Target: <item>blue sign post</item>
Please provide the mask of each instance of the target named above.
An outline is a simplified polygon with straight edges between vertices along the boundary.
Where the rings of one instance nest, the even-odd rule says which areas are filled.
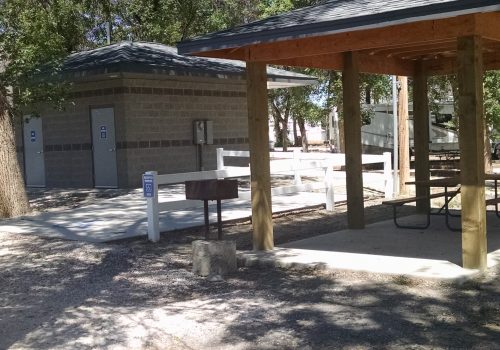
[[[144,174],[143,177],[143,193],[145,198],[154,198],[155,194],[155,192],[154,175],[150,174]]]

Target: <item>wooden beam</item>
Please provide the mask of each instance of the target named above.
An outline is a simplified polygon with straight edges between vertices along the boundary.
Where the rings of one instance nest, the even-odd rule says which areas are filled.
[[[459,139],[461,155],[460,159],[461,177],[461,190],[462,252],[464,268],[485,270],[487,266],[486,221],[485,195],[484,182],[484,127],[483,104],[483,74],[482,45],[481,38],[477,36],[459,37],[457,46],[458,52],[457,60],[458,70],[459,100]]]
[[[364,208],[363,189],[362,166],[361,127],[360,96],[359,79],[359,64],[356,52],[346,52],[344,55],[344,67],[342,76],[343,94],[343,110],[344,124],[346,168],[347,204],[348,227],[352,229],[363,229],[365,225],[364,218]]]
[[[483,55],[483,67],[484,71],[499,70],[500,70],[500,48],[497,52],[493,53],[488,53]]]
[[[457,58],[440,58],[438,59],[430,60],[426,60],[424,64],[426,70],[430,76],[439,75],[446,75],[455,74],[458,70]],[[483,54],[483,71],[500,70],[500,50],[496,52],[486,53]]]
[[[325,54],[375,49],[400,45],[434,43],[438,41],[446,41],[455,40],[458,36],[473,35],[476,29],[474,15],[464,15],[451,18],[423,21],[389,26],[380,28],[360,30],[328,35],[254,45],[248,47],[248,54],[247,61],[259,61],[264,62],[301,57],[314,56]]]
[[[450,49],[448,50],[444,49],[440,51],[434,49],[424,50],[418,52],[409,53],[403,54],[397,54],[392,57],[398,58],[404,60],[429,59],[434,59],[438,57],[456,57],[456,49]]]
[[[383,57],[379,55],[361,54],[358,53],[359,70],[363,73],[380,74],[397,74],[407,76],[411,76],[413,73],[413,63],[410,61],[406,61],[394,58]],[[273,60],[267,63],[275,65],[280,65],[296,67],[305,67],[340,71],[343,70],[344,64],[344,57],[342,53],[335,53],[329,54],[315,56],[303,57],[281,60]]]
[[[380,28],[357,30],[348,32],[310,37],[300,39],[288,40],[217,50],[194,53],[199,56],[208,57],[267,62],[302,57],[314,56],[351,51],[358,51],[367,50],[373,54],[382,54],[386,51],[417,47],[422,49],[429,48],[456,41],[457,37],[469,35],[478,35],[491,40],[500,41],[500,12],[490,12],[464,15],[445,19],[430,20],[394,25]]]
[[[500,41],[500,12],[491,12],[489,13],[479,13],[475,15],[477,26],[476,34],[480,36],[484,39],[494,40],[496,41]]]
[[[412,43],[404,45],[386,47],[382,49],[372,50],[363,51],[363,53],[367,52],[371,55],[375,55],[387,57],[392,57],[398,55],[411,53],[418,52],[425,50],[435,50],[439,51],[445,49],[451,48],[456,51],[456,40],[446,40],[448,41],[428,42],[421,44],[416,44]]]
[[[424,62],[421,60],[415,63],[415,72],[413,80],[413,108],[414,130],[415,171],[415,181],[429,181],[429,109],[428,94],[427,75],[424,66]],[[429,209],[430,204],[429,200],[419,200],[416,204],[417,213],[426,213]],[[429,190],[424,186],[416,185],[416,197],[426,196]]]
[[[267,80],[266,65],[262,63],[247,63],[247,102],[248,114],[251,180],[252,221],[253,229],[253,246],[255,250],[270,250],[274,248],[273,233],[270,169],[269,138],[268,111]]]

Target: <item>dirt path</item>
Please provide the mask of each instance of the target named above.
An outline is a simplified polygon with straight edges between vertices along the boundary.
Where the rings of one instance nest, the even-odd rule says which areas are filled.
[[[211,282],[190,273],[190,241],[203,235],[201,228],[176,232],[155,245],[142,240],[133,240],[110,244],[91,244],[0,233],[0,349],[309,349],[335,348],[358,349],[457,349],[496,349],[500,341],[500,270],[491,271],[480,280],[458,285],[358,273],[330,273],[311,271],[240,269],[222,282]],[[345,207],[335,214],[316,209],[280,215],[275,221],[276,242],[283,242],[345,228]],[[227,225],[224,229],[242,250],[250,247],[250,224],[241,222]],[[378,205],[379,199],[373,199],[367,211],[367,222],[377,221],[390,216],[390,211]]]

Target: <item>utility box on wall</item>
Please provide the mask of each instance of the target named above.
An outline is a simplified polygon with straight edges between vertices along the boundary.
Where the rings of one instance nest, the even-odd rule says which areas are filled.
[[[205,120],[197,120],[193,122],[193,140],[194,144],[213,144],[213,121]]]

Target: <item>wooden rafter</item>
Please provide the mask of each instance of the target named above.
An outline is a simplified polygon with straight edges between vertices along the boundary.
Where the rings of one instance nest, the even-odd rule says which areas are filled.
[[[456,57],[450,57],[448,58],[442,58],[431,60],[426,60],[424,64],[428,75],[445,75],[452,74],[457,72],[457,62]],[[500,70],[500,51],[497,52],[487,53],[483,53],[483,67],[485,71],[494,70]]]
[[[360,71],[363,73],[384,74],[396,74],[400,75],[411,76],[413,71],[413,63],[409,61],[404,61],[399,59],[365,54],[358,54],[358,59],[360,67]],[[270,64],[297,67],[304,67],[333,70],[343,70],[344,66],[343,54],[339,53],[335,53],[333,54],[328,54],[315,56],[295,58],[291,59],[279,60],[268,62]]]
[[[386,47],[382,49],[364,51],[363,53],[367,53],[370,55],[374,55],[387,57],[391,57],[403,55],[411,53],[420,52],[426,50],[432,50],[441,51],[446,50],[450,48],[456,48],[456,42],[453,40],[444,41],[433,43],[417,44],[410,44],[395,46]]]

